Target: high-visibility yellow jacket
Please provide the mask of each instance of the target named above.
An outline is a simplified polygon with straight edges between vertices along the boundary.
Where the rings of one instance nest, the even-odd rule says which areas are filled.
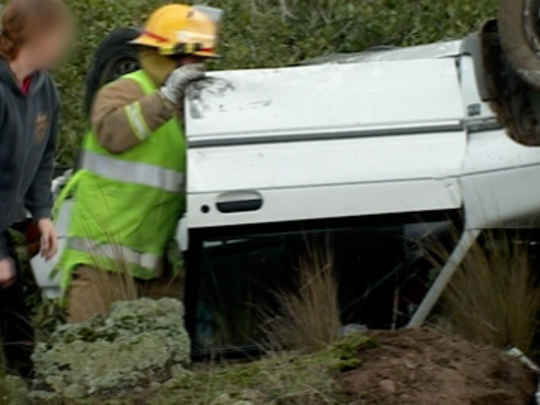
[[[79,264],[110,271],[127,270],[135,277],[146,280],[158,277],[162,259],[168,243],[174,235],[177,224],[185,208],[184,187],[186,163],[186,142],[183,131],[177,119],[173,118],[151,134],[136,146],[120,154],[112,154],[102,147],[93,131],[88,133],[83,144],[82,168],[74,177],[73,183],[65,187],[73,190],[72,218],[68,234],[67,247],[61,258],[59,267],[62,272],[62,287],[66,290],[71,281],[73,271]],[[145,118],[135,102],[125,108],[130,124],[139,132],[147,132]],[[123,77],[137,82],[145,94],[151,94],[157,90],[152,80],[143,70]]]

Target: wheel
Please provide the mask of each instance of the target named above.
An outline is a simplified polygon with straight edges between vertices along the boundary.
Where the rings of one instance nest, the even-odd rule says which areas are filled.
[[[87,115],[91,111],[95,97],[100,88],[106,84],[115,80],[124,75],[138,70],[140,66],[137,55],[137,47],[129,43],[135,38],[140,35],[140,31],[133,28],[121,28],[111,33],[100,45],[95,54],[94,59],[87,78],[87,84],[85,100],[85,108]]]
[[[540,89],[540,0],[501,0],[499,11],[499,29],[502,48],[505,54],[516,73],[527,83],[536,89]]]

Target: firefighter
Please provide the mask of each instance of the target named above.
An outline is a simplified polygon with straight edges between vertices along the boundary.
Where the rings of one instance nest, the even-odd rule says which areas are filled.
[[[141,35],[133,41],[139,47],[139,58],[142,69],[123,77],[101,89],[97,96],[91,112],[92,131],[85,137],[80,171],[75,176],[72,214],[66,249],[61,259],[62,286],[66,294],[70,322],[79,322],[106,311],[111,300],[126,299],[126,274],[134,278],[138,294],[149,294],[155,297],[163,295],[181,295],[177,288],[171,288],[171,272],[165,255],[168,244],[173,239],[177,224],[185,209],[184,187],[186,164],[186,144],[181,117],[184,93],[188,84],[203,77],[205,59],[216,57],[218,22],[207,12],[211,9],[177,4],[162,7],[151,15]],[[103,274],[107,274],[107,299],[103,297]]]

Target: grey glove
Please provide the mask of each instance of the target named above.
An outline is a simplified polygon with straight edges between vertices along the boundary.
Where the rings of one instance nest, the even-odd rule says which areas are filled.
[[[189,83],[195,80],[203,78],[205,75],[205,64],[188,64],[176,69],[171,73],[163,87],[161,89],[161,95],[175,104],[179,104],[183,97],[186,88]]]

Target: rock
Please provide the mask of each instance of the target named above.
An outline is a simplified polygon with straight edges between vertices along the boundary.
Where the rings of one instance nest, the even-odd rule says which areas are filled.
[[[215,405],[230,405],[233,400],[230,394],[225,393],[220,395],[210,404]]]
[[[43,383],[55,392],[70,398],[78,398],[99,393],[124,390],[145,384],[150,380],[162,381],[170,376],[173,368],[175,375],[179,375],[182,368],[190,362],[190,341],[182,323],[183,307],[182,302],[172,299],[153,300],[144,298],[140,300],[114,303],[108,317],[98,316],[84,323],[63,325],[56,330],[49,341],[38,345],[33,356],[37,374],[36,378],[38,383]]]
[[[258,391],[250,390],[243,390],[241,394],[241,399],[243,400],[252,401],[256,402],[256,401],[260,400],[261,395]]]
[[[387,380],[382,380],[379,384],[382,390],[383,390],[388,393],[393,394],[396,392],[396,385],[392,380],[386,379]]]
[[[50,392],[46,391],[35,390],[30,392],[29,398],[31,399],[31,403],[43,404],[46,403],[56,403],[54,402],[60,403],[60,401],[55,393]]]
[[[189,370],[185,369],[183,366],[179,365],[175,365],[173,366],[172,366],[170,371],[172,380],[173,379],[180,379],[186,377],[192,376],[194,374]]]
[[[415,369],[416,367],[415,363],[409,360],[405,360],[404,363],[405,367],[409,368],[410,369]]]
[[[227,393],[221,394],[210,404],[215,405],[254,405],[262,402],[260,393],[256,391],[252,390],[243,390],[243,391],[231,394]]]
[[[67,398],[74,398],[72,399],[79,398],[85,396],[85,393],[84,389],[81,385],[77,384],[72,384],[64,388],[64,396]]]
[[[345,337],[356,334],[364,334],[368,332],[368,330],[367,326],[359,324],[348,324],[348,325],[341,327],[338,331],[338,336],[341,337]]]
[[[155,381],[151,383],[149,387],[152,390],[159,390],[157,389],[161,388],[161,384]]]

